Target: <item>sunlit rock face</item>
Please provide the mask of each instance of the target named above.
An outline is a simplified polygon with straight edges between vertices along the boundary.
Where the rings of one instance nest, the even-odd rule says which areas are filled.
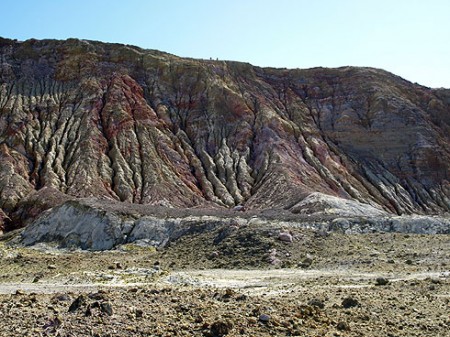
[[[293,70],[254,67],[245,63],[187,59],[152,50],[145,50],[132,46],[77,40],[30,40],[21,42],[0,38],[0,215],[7,226],[20,226],[43,210],[74,198],[95,197],[135,203],[180,207],[232,207],[245,204],[246,209],[280,208],[291,209],[313,192],[359,202],[383,212],[432,214],[450,212],[450,90],[426,88],[381,70],[366,68],[353,68]],[[29,200],[39,200],[40,208],[30,207]]]

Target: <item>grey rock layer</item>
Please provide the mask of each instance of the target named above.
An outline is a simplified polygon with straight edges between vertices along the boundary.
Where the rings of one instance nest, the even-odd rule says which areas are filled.
[[[376,217],[387,216],[388,212],[376,207],[353,200],[349,200],[337,197],[327,195],[317,192],[313,192],[301,201],[290,208],[293,213],[308,214],[333,215],[337,216],[352,217],[362,216],[369,217]]]
[[[59,248],[76,248],[92,250],[107,250],[115,248],[123,244],[132,243],[157,247],[163,247],[169,243],[185,235],[214,230],[224,226],[230,228],[242,225],[253,225],[256,230],[269,227],[274,228],[305,227],[318,230],[337,231],[342,231],[349,234],[379,232],[392,232],[426,234],[450,234],[450,218],[423,216],[404,216],[400,217],[384,216],[365,216],[338,218],[327,221],[281,221],[252,217],[247,219],[235,217],[231,218],[216,216],[199,216],[167,217],[150,216],[134,217],[127,213],[97,207],[86,201],[70,201],[47,211],[22,231],[21,243],[28,246],[44,242],[56,244]],[[283,236],[278,239],[289,241],[284,238],[291,234],[283,232]]]
[[[110,250],[122,244],[135,242],[140,244],[158,247],[163,247],[171,240],[175,240],[184,235],[211,230],[219,226],[229,224],[230,220],[212,216],[188,216],[181,218],[160,218],[152,216],[146,216],[135,218],[116,212],[94,207],[83,201],[69,201],[46,212],[22,231],[21,243],[27,246],[42,242],[56,243],[59,248],[76,248],[92,250]]]

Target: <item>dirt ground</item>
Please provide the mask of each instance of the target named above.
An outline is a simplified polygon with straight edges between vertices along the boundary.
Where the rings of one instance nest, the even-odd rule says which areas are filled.
[[[128,245],[114,251],[103,252],[63,251],[46,245],[30,248],[11,247],[7,240],[0,241],[0,314],[2,321],[0,336],[256,336],[434,336],[450,337],[450,236],[444,235],[371,234],[349,235],[300,229],[268,229],[240,228],[218,228],[215,232],[185,236],[161,249]]]

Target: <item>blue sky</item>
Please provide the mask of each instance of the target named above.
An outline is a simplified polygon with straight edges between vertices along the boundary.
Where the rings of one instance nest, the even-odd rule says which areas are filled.
[[[383,68],[414,82],[433,87],[450,87],[450,0],[444,0],[210,0],[80,0],[76,1],[50,0],[1,0],[2,16],[0,23],[0,36],[22,40],[30,38],[48,38],[63,39],[71,37],[137,45],[144,48],[157,49],[181,56],[200,58],[215,58],[248,62],[254,65],[293,68],[306,68],[318,66],[333,67],[350,65]]]

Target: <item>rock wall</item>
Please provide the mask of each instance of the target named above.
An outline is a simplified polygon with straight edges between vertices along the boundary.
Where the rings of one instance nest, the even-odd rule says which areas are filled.
[[[367,68],[352,68],[295,70],[260,68],[243,63],[186,59],[152,50],[145,50],[132,46],[71,39],[65,41],[45,40],[16,41],[0,38],[0,209],[13,220],[8,223],[11,228],[25,224],[20,201],[45,187],[71,197],[96,197],[127,202],[175,207],[232,207],[243,203],[247,209],[282,208],[289,209],[314,192],[361,202],[394,214],[432,214],[450,212],[450,90],[436,90],[413,84],[382,70]]]

